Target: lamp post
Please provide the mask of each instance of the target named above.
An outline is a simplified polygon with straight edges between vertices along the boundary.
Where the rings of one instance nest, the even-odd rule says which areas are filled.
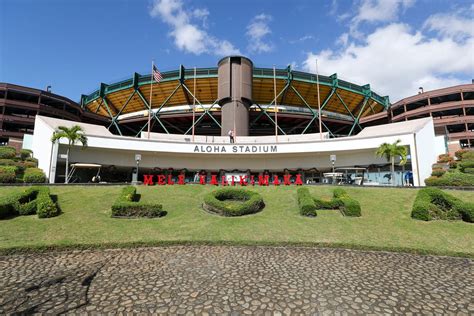
[[[139,183],[138,182],[139,166],[139,164],[141,160],[141,154],[135,154],[136,168],[136,175],[135,184]]]
[[[333,154],[331,155],[330,156],[330,161],[332,165],[332,169],[333,183],[334,185],[336,179],[335,172],[334,174],[335,168],[336,156],[337,155]]]

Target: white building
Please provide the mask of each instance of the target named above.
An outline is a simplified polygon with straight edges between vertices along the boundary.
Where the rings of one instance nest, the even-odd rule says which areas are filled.
[[[139,170],[141,175],[155,172],[157,168],[164,170],[173,170],[170,174],[186,169],[189,175],[205,169],[206,173],[244,172],[257,174],[264,172],[278,174],[285,170],[302,173],[304,178],[321,182],[323,172],[331,171],[330,155],[336,155],[335,167],[364,167],[370,169],[365,178],[383,184],[383,173],[387,174],[387,160],[375,156],[376,149],[383,143],[392,143],[398,140],[409,149],[409,162],[402,171],[399,167],[396,183],[401,184],[404,171],[411,170],[413,174],[413,185],[424,186],[424,180],[431,174],[431,166],[436,160],[437,155],[444,152],[444,140],[435,137],[432,118],[426,118],[365,128],[356,136],[327,139],[318,134],[294,135],[279,136],[277,143],[274,136],[248,137],[237,137],[236,143],[231,144],[228,137],[195,136],[194,143],[189,135],[158,134],[152,133],[148,140],[147,133],[143,133],[141,138],[114,135],[102,126],[57,119],[37,115],[35,122],[33,144],[34,157],[39,160],[39,167],[45,171],[51,183],[64,181],[64,160],[62,154],[66,153],[67,139],[62,139],[59,144],[53,144],[50,139],[58,126],[67,126],[80,125],[88,139],[88,147],[84,149],[79,143],[72,147],[69,163],[99,164],[103,166],[102,176],[107,177],[107,166],[113,166],[114,170],[119,170],[122,178],[115,181],[131,181],[132,168],[136,167],[135,154],[140,154]],[[91,178],[83,178],[80,182],[88,182]]]

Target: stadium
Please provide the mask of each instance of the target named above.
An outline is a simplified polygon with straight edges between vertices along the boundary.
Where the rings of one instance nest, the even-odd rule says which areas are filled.
[[[318,93],[316,75],[293,70],[289,67],[285,69],[274,69],[253,67],[253,63],[245,57],[233,56],[221,59],[216,68],[187,69],[182,66],[177,70],[162,73],[163,80],[158,83],[152,80],[151,75],[141,75],[137,73],[127,80],[109,84],[101,83],[99,89],[90,94],[81,96],[82,107],[109,119],[111,133],[138,137],[142,131],[147,131],[148,111],[150,104],[150,93],[153,89],[152,106],[153,118],[150,132],[191,135],[193,128],[193,103],[195,103],[195,119],[194,130],[196,135],[226,135],[229,129],[233,129],[233,112],[224,110],[230,105],[238,109],[237,117],[236,136],[254,136],[275,135],[275,112],[277,112],[278,134],[282,135],[319,133],[318,114]],[[337,73],[330,76],[319,76],[319,102],[321,110],[322,130],[329,133],[330,137],[352,135],[358,133],[362,128],[360,120],[370,115],[386,111],[389,105],[389,99],[374,93],[369,85],[360,86],[337,78]]]
[[[305,183],[325,183],[337,181],[342,183],[375,185],[406,184],[406,173],[414,174],[410,184],[422,185],[439,153],[444,152],[444,140],[435,137],[432,118],[425,118],[391,124],[375,124],[371,117],[383,120],[389,109],[389,99],[373,92],[369,84],[361,86],[339,79],[337,74],[326,76],[285,69],[256,68],[250,59],[240,56],[229,56],[218,61],[216,68],[185,69],[182,65],[178,70],[158,74],[141,75],[137,73],[127,80],[109,84],[101,83],[96,91],[88,95],[81,95],[81,110],[104,119],[106,123],[77,122],[43,115],[36,116],[31,148],[50,182],[88,182],[92,181],[115,182],[143,181],[145,176],[163,175],[171,179],[185,178],[187,182],[194,182],[204,175],[206,179],[228,177],[258,177],[264,175],[270,178],[291,176],[300,178]],[[73,146],[69,162],[74,174],[65,174],[67,142],[51,143],[51,138],[58,126],[72,127],[80,125],[88,139],[88,148],[84,151],[80,145]],[[392,177],[387,159],[375,156],[376,149],[383,143],[393,143],[399,140],[408,150],[408,163],[397,167]]]

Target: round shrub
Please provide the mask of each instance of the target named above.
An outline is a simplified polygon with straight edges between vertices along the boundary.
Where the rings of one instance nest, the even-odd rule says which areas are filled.
[[[453,160],[453,157],[449,156],[449,154],[442,154],[438,156],[438,163],[444,163],[449,162]]]
[[[16,154],[16,150],[14,147],[4,146],[0,146],[0,159],[10,159],[15,158]]]
[[[44,183],[46,180],[46,176],[44,172],[41,169],[37,168],[27,168],[24,173],[23,180],[26,183]]]
[[[474,168],[474,160],[470,160],[464,161],[464,160],[459,164],[459,168],[461,172],[465,172],[465,169],[472,168]]]
[[[465,149],[461,149],[461,150],[456,151],[454,154],[457,159],[460,160],[462,159],[464,153],[468,152],[469,151]]]
[[[0,159],[0,166],[16,166],[17,164],[17,162],[15,160],[11,159]]]
[[[22,160],[24,160],[31,157],[32,155],[32,151],[28,149],[21,149],[20,152],[20,156]]]
[[[0,183],[14,183],[16,180],[16,173],[17,167],[13,166],[0,166]]]
[[[224,216],[240,216],[248,214],[252,214],[260,211],[265,205],[262,196],[255,192],[243,189],[227,188],[222,188],[208,193],[204,198],[203,208],[207,211]]]
[[[438,177],[439,177],[445,174],[446,171],[442,169],[433,169],[431,175],[431,176]]]
[[[30,158],[25,159],[25,163],[30,163],[30,164],[35,166],[36,168],[38,165],[38,159],[30,157]]]
[[[474,150],[469,150],[462,154],[462,160],[474,160]]]

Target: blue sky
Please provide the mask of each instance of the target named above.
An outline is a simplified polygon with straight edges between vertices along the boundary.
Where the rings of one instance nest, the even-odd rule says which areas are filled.
[[[149,73],[152,58],[162,71],[177,69],[181,63],[187,67],[213,67],[222,56],[237,53],[249,56],[257,67],[285,67],[290,63],[295,69],[314,72],[317,58],[320,73],[327,75],[337,72],[340,78],[360,84],[370,83],[374,92],[391,96],[391,102],[416,93],[420,85],[427,90],[462,83],[470,83],[474,75],[474,5],[468,0],[297,0],[291,1],[271,0],[209,0],[205,1],[185,0],[81,0],[0,0],[0,81],[41,88],[52,85],[53,91],[75,100],[97,88],[101,82],[112,82],[130,77],[133,72]]]

